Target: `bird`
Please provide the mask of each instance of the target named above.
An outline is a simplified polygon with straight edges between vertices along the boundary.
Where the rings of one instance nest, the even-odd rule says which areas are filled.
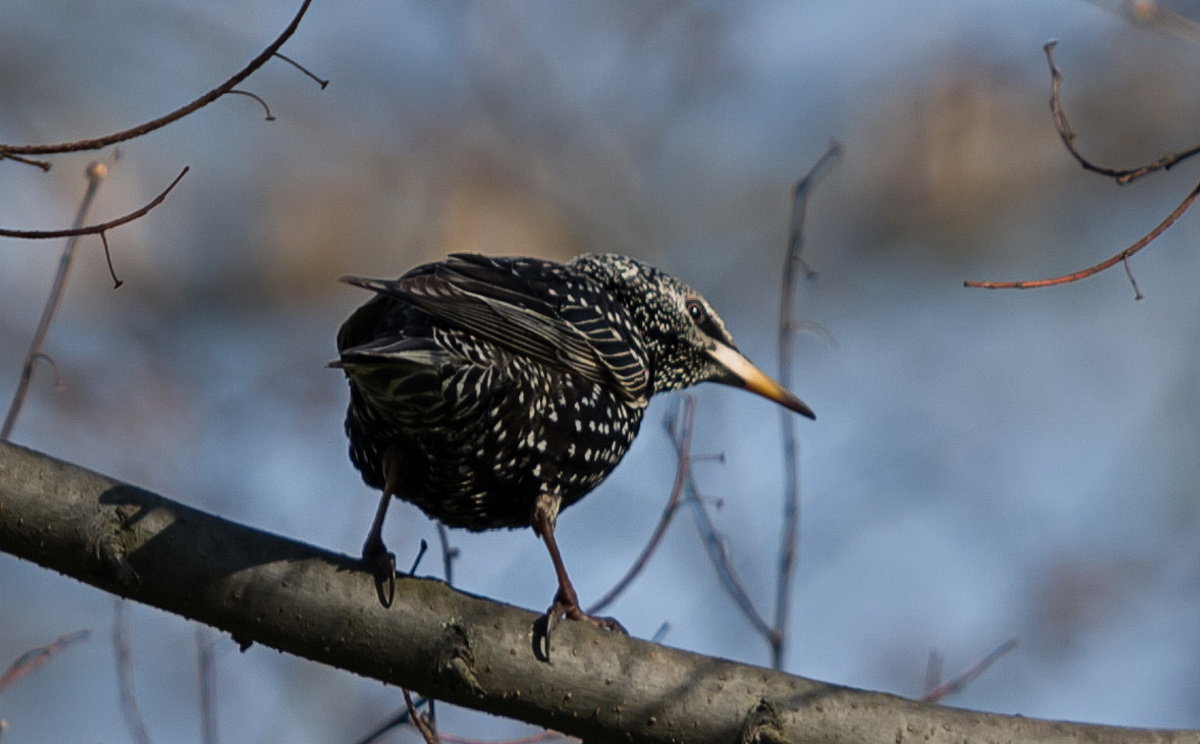
[[[583,254],[563,263],[528,257],[499,257],[460,253],[412,269],[395,280],[345,276],[341,281],[375,293],[341,325],[337,337],[338,359],[329,365],[344,370],[350,393],[345,424],[351,460],[366,484],[382,492],[361,556],[374,573],[381,603],[390,607],[395,589],[395,558],[381,539],[385,514],[393,497],[412,503],[443,525],[475,531],[531,527],[547,548],[559,584],[544,619],[547,635],[562,619],[585,620],[607,629],[624,630],[617,621],[584,613],[554,537],[558,515],[602,483],[630,448],[652,395],[711,381],[744,388],[811,419],[816,416],[806,404],[755,366],[739,351],[723,320],[698,292],[676,278],[637,259],[619,254]]]

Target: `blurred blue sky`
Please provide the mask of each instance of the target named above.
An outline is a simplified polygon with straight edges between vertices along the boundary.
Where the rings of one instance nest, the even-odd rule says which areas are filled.
[[[1127,725],[1200,728],[1200,583],[1196,373],[1200,315],[1196,215],[1188,215],[1131,264],[1146,299],[1137,303],[1120,269],[1062,289],[1006,293],[963,289],[961,280],[1039,278],[1085,267],[1131,243],[1172,209],[1197,179],[1193,163],[1123,188],[1081,172],[1060,145],[1050,120],[1043,41],[1058,37],[1066,106],[1088,154],[1125,167],[1195,143],[1197,45],[1083,0],[787,3],[760,1],[733,4],[690,2],[317,2],[285,52],[333,82],[325,92],[283,63],[271,63],[242,87],[266,98],[279,121],[267,123],[253,100],[231,96],[170,127],[123,146],[93,214],[106,219],[146,202],[186,164],[193,170],[158,211],[108,236],[125,286],[113,292],[97,244],[84,247],[49,345],[60,383],[43,367],[13,439],[236,520],[353,555],[360,547],[376,501],[347,460],[341,427],[346,385],[329,362],[337,325],[364,297],[334,280],[343,273],[391,275],[455,249],[564,258],[591,249],[643,256],[700,288],[727,320],[744,351],[771,370],[790,186],[835,138],[846,151],[810,203],[807,259],[820,275],[800,290],[802,317],[822,329],[799,342],[796,390],[820,416],[802,424],[803,532],[787,670],[843,684],[919,696],[931,648],[952,675],[1010,637],[1020,645],[950,703],[978,709]],[[0,142],[45,142],[97,135],[152,118],[210,88],[255,55],[292,17],[294,3],[6,0],[0,32]],[[7,556],[0,556],[0,664],[81,626],[94,635],[0,697],[5,743],[125,740],[114,688],[110,597]],[[216,633],[221,736],[226,742],[352,741],[401,704],[395,690],[257,647],[243,654]],[[765,612],[773,590],[781,473],[775,409],[737,390],[700,387],[695,450],[725,457],[696,465],[736,566]],[[635,558],[669,494],[674,460],[660,421],[675,403],[662,398],[618,473],[559,521],[560,543],[583,601],[600,596]],[[761,664],[769,653],[723,593],[685,511],[641,579],[609,610],[640,637],[670,622],[669,645]],[[145,607],[131,609],[141,707],[156,741],[199,739],[192,624]],[[454,533],[459,587],[530,608],[544,607],[555,586],[544,548],[530,532]],[[59,244],[6,241],[0,252],[0,400],[7,400],[56,263]],[[0,162],[0,226],[65,227],[83,190],[87,155],[55,157],[52,173]],[[435,534],[431,523],[407,505],[391,514],[385,537],[401,557]],[[503,737],[525,730],[517,724],[442,708],[441,727],[460,736]]]

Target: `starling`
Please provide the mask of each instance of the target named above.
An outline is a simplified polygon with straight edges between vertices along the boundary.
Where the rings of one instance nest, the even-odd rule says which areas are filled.
[[[738,351],[723,321],[694,289],[643,262],[617,254],[583,254],[564,264],[531,258],[455,254],[442,261],[421,265],[393,281],[343,276],[343,281],[377,293],[343,323],[338,334],[339,361],[349,381],[350,400],[345,424],[352,461],[367,484],[383,493],[362,554],[375,571],[381,602],[391,604],[396,562],[380,538],[386,510],[393,496],[412,503],[447,526],[474,530],[532,527],[548,548],[558,579],[558,591],[545,617],[547,633],[564,616],[618,629],[617,622],[583,613],[553,535],[558,513],[586,495],[608,476],[632,443],[651,395],[709,380],[745,388],[813,419],[813,413],[803,402],[759,370]]]

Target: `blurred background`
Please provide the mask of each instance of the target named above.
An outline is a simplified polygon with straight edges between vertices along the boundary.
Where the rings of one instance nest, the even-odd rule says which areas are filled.
[[[791,186],[835,139],[845,152],[811,199],[805,258],[819,274],[799,289],[799,312],[814,330],[797,343],[795,390],[820,416],[800,423],[803,523],[785,669],[831,682],[919,697],[933,649],[949,677],[1012,637],[1019,645],[949,703],[983,710],[1134,726],[1200,727],[1200,428],[1199,215],[1191,213],[1131,262],[1145,299],[1138,302],[1121,267],[1074,285],[1030,292],[965,290],[963,279],[1035,279],[1088,267],[1133,242],[1176,206],[1198,178],[1195,162],[1122,188],[1081,170],[1060,144],[1049,113],[1044,41],[1058,37],[1064,102],[1088,156],[1124,168],[1197,144],[1199,43],[1151,12],[1136,19],[1119,4],[1040,0],[777,2],[317,2],[284,52],[332,82],[326,91],[278,60],[241,86],[267,99],[277,122],[246,96],[229,96],[166,129],[123,145],[91,214],[105,220],[145,204],[186,164],[193,170],[158,210],[108,235],[122,287],[114,292],[97,238],[84,242],[60,313],[13,440],[215,513],[340,552],[357,554],[377,501],[346,457],[343,375],[329,368],[337,326],[365,295],[335,281],[343,273],[389,276],[454,250],[566,258],[583,251],[622,251],[654,262],[700,289],[720,310],[748,355],[772,371]],[[260,51],[292,18],[297,2],[6,0],[0,30],[0,143],[54,142],[104,134],[156,117],[215,86]],[[81,627],[93,634],[0,696],[5,743],[129,741],[116,695],[111,596],[0,554],[0,664]],[[244,653],[214,630],[219,730],[224,742],[352,742],[403,704],[396,689],[256,646]],[[696,476],[747,590],[765,614],[771,612],[783,479],[775,408],[733,388],[698,388],[694,452],[725,455],[697,463]],[[675,455],[662,423],[677,401],[656,399],[638,442],[612,478],[559,521],[560,545],[585,604],[622,576],[654,528],[672,483]],[[669,622],[665,643],[763,665],[769,650],[727,597],[684,510],[645,572],[609,611],[642,638]],[[194,624],[144,606],[128,608],[140,706],[155,741],[200,740]],[[529,532],[453,533],[458,587],[540,611],[555,583],[543,545]],[[12,394],[62,243],[4,241],[0,248],[0,404]],[[54,157],[52,172],[0,162],[0,227],[65,228],[85,188],[84,167],[109,152]],[[489,739],[523,735],[528,726],[441,706],[443,732]],[[384,536],[406,566],[434,525],[406,504],[392,512]],[[1159,6],[1186,15],[1200,20],[1200,1]],[[439,560],[427,557],[419,572],[438,574]]]

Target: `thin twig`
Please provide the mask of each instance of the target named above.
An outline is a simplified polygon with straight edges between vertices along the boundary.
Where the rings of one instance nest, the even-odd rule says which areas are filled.
[[[20,156],[9,153],[0,154],[0,160],[7,159],[36,167],[40,169],[44,172],[48,172],[51,168],[51,163],[48,161]]]
[[[1068,121],[1060,99],[1061,73],[1054,60],[1053,51],[1057,44],[1057,40],[1049,40],[1043,47],[1051,75],[1052,89],[1050,104],[1055,124],[1061,139],[1070,153],[1084,169],[1113,179],[1119,184],[1126,184],[1149,173],[1161,170],[1168,170],[1178,163],[1200,153],[1200,145],[1177,153],[1163,156],[1151,163],[1132,169],[1114,169],[1094,164],[1080,153],[1074,143],[1076,136]]]
[[[449,541],[449,536],[447,528],[440,522],[435,522],[437,532],[440,544],[443,564],[444,578],[447,584],[453,586],[453,562],[458,557],[459,553],[458,549],[452,546]]]
[[[531,735],[514,739],[500,740],[482,740],[456,736],[444,733],[440,734],[442,740],[451,744],[538,744],[557,737],[567,741],[579,741],[573,737],[569,737],[559,732],[548,729]]]
[[[233,89],[226,92],[226,95],[240,95],[248,97],[258,102],[265,111],[265,121],[275,121],[276,117],[272,113],[266,101],[260,96],[254,93],[248,91],[237,89]]]
[[[202,744],[217,744],[219,739],[218,730],[216,683],[216,666],[213,640],[206,626],[196,624],[195,629],[195,639],[197,651],[198,683],[200,695],[201,738]]]
[[[89,637],[90,631],[84,629],[58,638],[47,645],[32,649],[20,655],[0,677],[0,692],[44,665],[66,648]]]
[[[298,62],[282,53],[277,51],[274,56],[291,65],[308,77],[318,83],[319,87],[323,90],[329,85],[330,80],[321,78],[316,75]]]
[[[617,598],[641,572],[659,545],[677,511],[683,497],[687,474],[690,470],[692,461],[691,448],[696,400],[694,395],[684,393],[681,397],[682,412],[677,429],[673,426],[675,417],[672,417],[670,429],[673,439],[678,439],[676,476],[669,497],[654,531],[641,553],[624,575],[608,592],[587,609],[587,613],[594,615],[600,612]]]
[[[51,288],[38,325],[28,347],[17,386],[3,423],[0,427],[0,441],[8,441],[27,396],[32,379],[35,362],[40,358],[46,358],[42,350],[50,328],[65,292],[66,283],[73,260],[79,236],[73,233],[66,241]],[[107,173],[107,168],[102,162],[92,162],[87,169],[88,184],[72,223],[74,228],[79,228],[85,220],[103,179]]]
[[[189,103],[163,116],[128,129],[100,137],[53,144],[35,145],[0,145],[0,160],[18,155],[44,155],[100,149],[120,142],[139,137],[172,123],[196,111],[229,92],[273,57],[288,39],[293,35],[311,3],[311,0],[303,0],[301,6],[289,24],[280,35],[247,65],[223,83]]]
[[[940,686],[942,679],[942,672],[943,660],[941,654],[935,649],[931,649],[927,660],[924,689],[928,692]]]
[[[923,702],[937,702],[950,695],[960,692],[975,679],[1000,658],[1018,645],[1016,639],[1008,639],[982,659],[969,667],[952,679],[928,689],[920,699]]]
[[[754,628],[770,642],[774,631],[755,606],[733,568],[724,546],[724,542],[708,513],[707,508],[695,482],[694,475],[690,469],[685,473],[685,485],[686,501],[692,505],[695,522],[708,556],[723,586]],[[682,452],[682,442],[679,437],[671,437],[678,457]]]
[[[139,209],[122,216],[106,222],[85,226],[76,226],[68,229],[50,230],[21,230],[0,228],[0,237],[6,237],[22,239],[52,239],[79,236],[102,233],[133,221],[141,217],[162,203],[166,197],[189,171],[191,166],[186,166],[166,188],[150,202]]]
[[[354,744],[371,744],[376,741],[385,734],[393,729],[406,723],[410,720],[410,713],[407,706],[398,711],[362,738],[356,741]],[[414,706],[418,708],[426,703],[426,698],[419,698],[414,702]]]
[[[427,716],[423,715],[417,710],[410,693],[407,689],[401,688],[408,712],[411,721],[427,744],[441,744],[438,736]]]
[[[151,740],[138,704],[134,679],[134,670],[132,648],[129,638],[127,605],[124,599],[117,597],[114,602],[113,641],[116,658],[116,668],[118,680],[121,708],[132,737],[137,744],[151,744]]]
[[[1165,218],[1147,234],[1117,254],[1099,263],[1085,269],[1048,279],[1005,282],[985,281],[964,281],[966,287],[990,289],[1030,289],[1061,285],[1081,280],[1101,272],[1128,259],[1154,240],[1178,220],[1188,209],[1200,194],[1200,183],[1197,183],[1180,204]],[[1137,291],[1138,299],[1141,293]]]
[[[1051,74],[1052,92],[1050,103],[1056,128],[1065,147],[1084,169],[1112,178],[1119,184],[1125,184],[1154,171],[1171,169],[1177,163],[1200,153],[1200,146],[1162,157],[1152,163],[1133,169],[1114,169],[1096,165],[1083,156],[1074,145],[1076,135],[1068,121],[1060,100],[1061,73],[1055,62],[1053,52],[1057,42],[1052,39],[1043,46]],[[1004,282],[988,281],[965,281],[964,286],[974,288],[997,289],[1029,289],[1061,285],[1081,280],[1108,269],[1119,263],[1123,263],[1137,301],[1143,297],[1133,276],[1128,259],[1158,237],[1185,213],[1200,193],[1199,182],[1178,206],[1152,230],[1134,243],[1112,257],[1085,269],[1048,279]]]
[[[800,531],[800,496],[799,445],[795,429],[796,423],[794,413],[781,407],[780,414],[785,480],[783,499],[783,523],[777,576],[773,633],[769,636],[773,668],[782,670],[790,612],[791,595]],[[804,177],[794,185],[787,249],[784,262],[777,344],[780,383],[786,388],[792,387],[793,367],[793,353],[797,326],[795,318],[796,282],[798,271],[805,266],[802,258],[804,225],[810,191],[816,180],[840,153],[840,145],[832,143]]]

